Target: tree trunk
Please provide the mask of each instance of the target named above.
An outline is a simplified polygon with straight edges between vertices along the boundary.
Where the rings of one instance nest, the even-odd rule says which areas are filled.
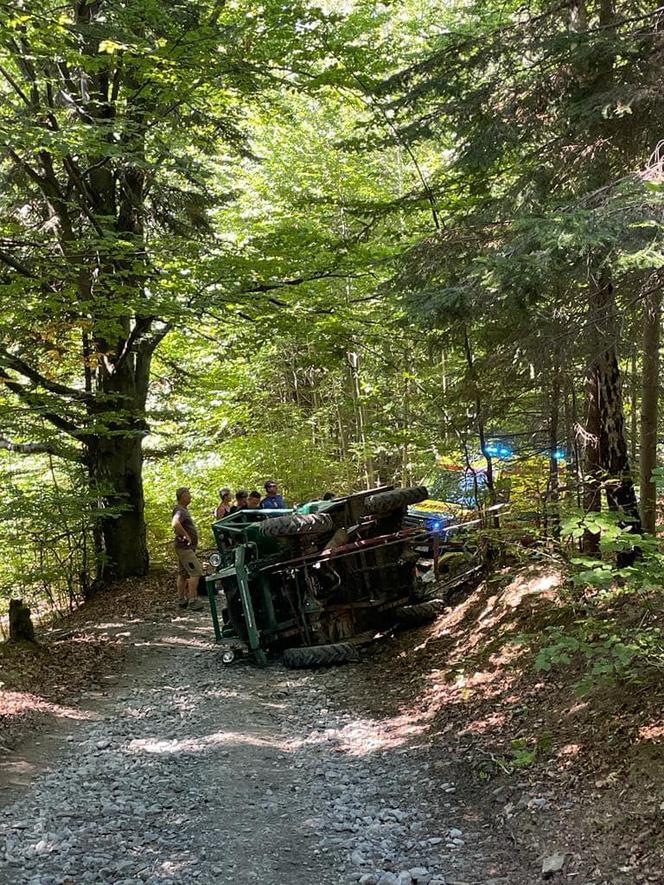
[[[61,68],[55,83],[50,55],[33,51],[26,34],[12,43],[15,60],[30,97],[30,117],[37,145],[50,145],[53,132],[59,132],[59,150],[33,148],[26,143],[10,160],[38,191],[33,212],[43,216],[57,270],[52,276],[62,283],[63,309],[54,315],[51,327],[64,349],[78,327],[81,345],[80,383],[68,388],[39,372],[39,366],[12,368],[32,383],[17,383],[0,367],[1,381],[33,411],[83,446],[93,494],[99,500],[101,516],[95,530],[95,542],[105,564],[105,576],[144,575],[148,564],[145,535],[141,440],[145,430],[145,408],[151,353],[171,326],[167,321],[157,333],[154,299],[146,288],[155,268],[145,230],[147,180],[152,186],[158,165],[146,153],[146,138],[154,125],[180,105],[171,98],[147,96],[144,88],[153,82],[141,60],[104,51],[100,36],[108,16],[100,1],[73,3],[74,24],[70,35],[77,45],[76,57]],[[36,377],[41,387],[61,396],[62,408],[54,407],[32,388]],[[71,91],[66,103],[75,114],[75,124],[55,114],[65,90]],[[149,27],[139,17],[127,22],[127,28],[140,42]],[[79,135],[73,155],[63,149],[71,141],[71,124]],[[36,348],[38,357],[49,352],[46,347]],[[72,287],[78,286],[77,299],[69,296]]]
[[[600,422],[599,391],[600,381],[596,364],[594,365],[588,375],[586,386],[586,419],[584,431],[584,440],[583,459],[584,463],[583,478],[583,508],[586,514],[601,512],[601,470],[599,438],[601,433]],[[582,552],[594,554],[599,550],[600,533],[585,529],[582,541]]]
[[[441,375],[443,399],[443,403],[445,407],[443,410],[444,415],[447,404],[447,397],[448,385],[446,352],[442,349],[441,354]],[[446,417],[442,426],[442,436],[443,442],[447,447],[448,439],[448,421]]]
[[[34,628],[31,619],[31,611],[29,607],[23,604],[22,599],[11,599],[9,606],[9,637],[11,641],[22,641],[35,642]]]
[[[630,456],[632,464],[637,464],[638,418],[638,388],[637,365],[637,356],[636,345],[632,349],[631,359],[630,384],[630,405],[631,409],[630,416]]]
[[[630,472],[617,346],[618,335],[615,298],[606,251],[598,249],[591,262],[588,275],[589,369],[587,377],[587,410],[584,506],[591,512],[601,510],[601,491],[604,486],[609,509],[623,512],[629,521],[639,525],[638,505]],[[589,103],[595,102],[611,88],[615,80],[616,44],[614,37],[616,24],[614,0],[600,0],[597,10],[600,28],[606,40],[595,51],[580,58],[577,70],[580,91]],[[587,137],[599,146],[593,155],[584,186],[592,194],[612,182],[616,176],[612,151],[614,147],[614,121],[598,116],[590,120]],[[588,24],[584,2],[579,2],[570,21],[570,30],[584,33]],[[596,551],[599,536],[587,534],[584,540],[584,549]]]
[[[654,534],[656,529],[656,486],[652,478],[652,473],[657,464],[657,430],[658,408],[660,326],[662,294],[656,283],[654,288],[649,292],[643,306],[643,363],[640,425],[641,429],[640,448],[640,496],[641,518],[644,531]]]
[[[409,486],[411,482],[410,467],[410,451],[409,447],[410,429],[410,405],[411,389],[408,360],[404,364],[404,378],[402,420],[402,427],[403,431],[401,451],[401,481],[403,486]]]
[[[472,387],[475,409],[475,416],[480,448],[486,463],[486,482],[490,505],[494,506],[497,500],[494,481],[493,460],[487,449],[487,445],[483,409],[482,395],[476,370],[475,362],[467,328],[464,326],[464,349],[468,371],[468,378]],[[495,513],[491,522],[494,528],[499,528],[499,518]],[[479,507],[479,498],[476,478],[474,478],[476,500]]]
[[[579,422],[577,398],[574,379],[569,382],[570,402],[570,425],[571,429],[570,440],[570,447],[572,452],[573,458],[574,494],[577,507],[580,509],[582,505],[583,481],[582,468],[582,461],[580,439],[582,431]]]
[[[605,354],[598,367],[598,388],[600,396],[600,463],[606,478],[607,502],[610,510],[620,510],[628,516],[640,527],[640,520],[634,486],[630,471],[622,399],[620,387],[620,373],[615,348]]]
[[[578,491],[577,480],[578,475],[576,430],[575,423],[573,385],[568,376],[563,374],[564,394],[563,402],[564,410],[565,436],[565,458],[566,462],[565,475],[565,496],[570,502]]]
[[[144,509],[142,440],[146,429],[144,410],[147,395],[152,348],[145,342],[135,355],[111,363],[107,360],[100,360],[96,375],[96,385],[99,395],[91,410],[93,420],[105,427],[105,432],[93,435],[87,445],[88,465],[92,483],[101,503],[99,524],[103,543],[96,582],[146,574],[149,566]]]
[[[560,534],[559,491],[559,470],[558,447],[559,421],[561,386],[560,379],[560,368],[557,361],[554,367],[549,400],[549,478],[545,508],[545,515],[546,525],[551,524],[551,532],[554,538],[558,538]]]
[[[351,373],[353,401],[355,405],[357,438],[362,455],[362,465],[366,487],[371,488],[374,483],[374,471],[373,460],[369,451],[366,434],[366,420],[362,401],[359,368],[359,354],[354,351],[347,354]]]
[[[584,508],[589,512],[599,512],[601,508],[601,489],[604,484],[609,509],[623,512],[636,530],[640,530],[640,520],[634,486],[630,472],[618,359],[616,349],[617,332],[615,318],[616,307],[612,283],[605,272],[600,272],[597,278],[592,280],[589,310],[594,334],[591,341],[592,360],[587,379],[587,420],[586,431]],[[597,534],[587,533],[584,539],[584,551],[596,552],[599,538]]]
[[[144,517],[144,496],[142,478],[142,435],[133,436],[101,437],[95,440],[90,452],[90,478],[98,490],[102,509],[99,521],[102,543],[102,560],[98,569],[98,579],[108,580],[145,575],[149,564],[146,539],[146,529]]]

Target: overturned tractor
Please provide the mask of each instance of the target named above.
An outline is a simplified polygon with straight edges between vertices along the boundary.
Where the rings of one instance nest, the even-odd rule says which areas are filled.
[[[425,487],[403,488],[384,487],[328,501],[315,501],[293,510],[241,510],[215,523],[213,529],[219,553],[210,559],[216,571],[205,580],[217,639],[239,639],[263,665],[269,651],[282,651],[286,666],[301,667],[344,662],[357,656],[357,645],[401,620],[411,623],[434,618],[437,610],[429,603],[419,603],[414,597],[416,552],[413,547],[422,530],[403,527],[407,507],[428,497]],[[224,657],[229,661],[233,656],[231,649]]]

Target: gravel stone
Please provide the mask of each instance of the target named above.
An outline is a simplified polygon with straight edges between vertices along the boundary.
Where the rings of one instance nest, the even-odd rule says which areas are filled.
[[[405,741],[396,748],[384,740],[383,723],[346,712],[338,690],[346,685],[343,672],[290,672],[275,664],[263,670],[241,661],[230,667],[221,666],[204,615],[186,615],[171,623],[131,625],[132,639],[138,646],[130,675],[108,685],[108,698],[93,698],[96,716],[73,726],[48,768],[36,777],[27,792],[17,792],[0,814],[0,880],[3,885],[76,885],[103,881],[117,885],[178,885],[230,883],[237,885],[339,885],[344,882],[372,885],[444,885],[446,879],[476,881],[475,856],[466,856],[461,831],[440,818],[440,784],[430,779],[439,769]],[[445,855],[444,832],[455,849]]]

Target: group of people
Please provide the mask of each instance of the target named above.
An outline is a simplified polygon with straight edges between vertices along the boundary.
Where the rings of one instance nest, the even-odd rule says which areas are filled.
[[[236,491],[234,504],[231,503],[231,489],[223,488],[219,491],[220,501],[215,510],[215,517],[219,519],[243,509],[284,509],[286,505],[282,496],[278,491],[277,483],[269,481],[264,484],[265,495],[263,499],[257,490],[249,491],[242,489]]]
[[[202,565],[197,555],[199,536],[197,527],[188,509],[192,499],[189,487],[179,487],[176,492],[176,504],[172,511],[172,526],[175,536],[175,549],[178,561],[178,574],[177,585],[180,607],[199,611],[204,604],[198,597],[199,578],[204,574]],[[262,498],[258,491],[237,490],[235,497],[235,504],[231,504],[231,490],[226,488],[220,490],[220,502],[215,511],[215,515],[218,520],[241,509],[282,509],[286,506],[275,481],[267,481],[264,486],[266,494]]]

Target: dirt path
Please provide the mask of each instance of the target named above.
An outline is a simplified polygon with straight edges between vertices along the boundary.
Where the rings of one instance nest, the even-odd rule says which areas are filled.
[[[417,734],[390,734],[382,724],[329,708],[328,688],[376,679],[369,664],[322,674],[290,672],[277,665],[262,671],[245,662],[224,668],[210,638],[205,615],[131,628],[133,649],[125,672],[105,698],[92,697],[84,718],[37,739],[5,773],[0,798],[0,882],[36,885],[76,885],[89,882],[138,883],[322,883],[360,882],[364,885],[416,882],[438,885],[462,882],[497,885],[508,879],[492,878],[484,841],[456,820],[450,796],[432,796],[418,755]]]
[[[269,696],[282,682],[284,671],[264,674],[247,665],[224,670],[217,651],[210,645],[207,621],[182,618],[172,624],[141,625],[133,634],[135,652],[127,674],[107,700],[93,698],[88,711],[89,721],[68,726],[59,734],[43,735],[5,772],[0,823],[5,853],[0,855],[0,880],[7,883],[154,882],[327,882],[324,863],[307,846],[314,836],[302,825],[308,814],[308,795],[298,796],[297,772],[292,763],[293,749],[283,729],[282,703]],[[36,774],[27,793],[24,782]]]
[[[511,643],[514,633],[540,631],[557,611],[548,571],[539,570],[498,576],[459,601],[428,627],[386,638],[365,650],[359,663],[319,672],[286,671],[278,662],[263,671],[244,661],[225,668],[211,639],[209,614],[182,617],[172,601],[172,575],[122,585],[98,597],[41,638],[34,675],[8,683],[7,690],[39,714],[11,721],[0,748],[0,882],[63,885],[86,883],[209,883],[412,885],[534,885],[545,880],[557,885],[647,885],[664,882],[661,693],[610,692],[578,700],[571,678],[536,672],[532,653]],[[26,742],[26,727],[41,729]]]

